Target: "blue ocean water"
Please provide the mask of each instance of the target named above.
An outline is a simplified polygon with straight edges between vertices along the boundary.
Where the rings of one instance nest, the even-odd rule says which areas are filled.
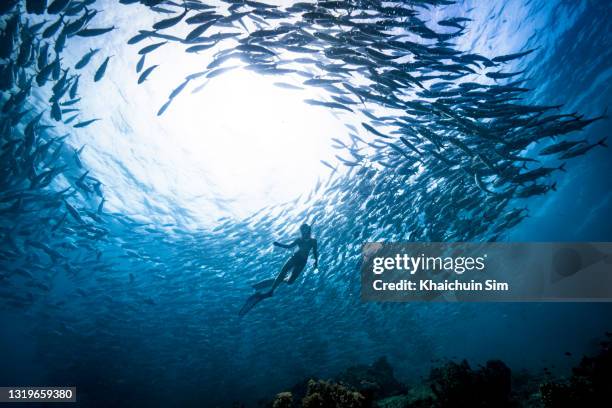
[[[178,100],[163,117],[155,114],[185,74],[199,69],[180,60],[172,42],[161,47],[160,66],[142,86],[137,85],[137,49],[126,45],[127,39],[160,18],[143,5],[123,5],[111,0],[98,2],[97,27],[116,25],[117,29],[98,40],[76,37],[67,44],[64,58],[75,63],[90,47],[102,47],[104,55],[112,55],[105,78],[100,83],[91,80],[103,56],[81,75],[82,118],[103,119],[83,129],[70,129],[66,143],[73,150],[85,145],[77,161],[68,147],[62,154],[69,168],[55,187],[58,192],[85,171],[102,182],[105,201],[102,230],[72,225],[52,231],[56,221],[37,217],[33,206],[20,212],[20,235],[12,238],[22,256],[17,261],[3,259],[0,352],[0,385],[77,384],[82,406],[229,406],[237,400],[252,405],[310,376],[329,377],[355,363],[370,363],[384,354],[393,365],[398,378],[411,382],[428,373],[433,359],[464,358],[476,364],[499,357],[513,369],[541,370],[545,366],[564,376],[582,354],[594,351],[603,332],[610,329],[612,307],[607,304],[375,304],[359,302],[358,250],[364,241],[412,239],[409,233],[391,228],[405,207],[391,205],[372,215],[367,205],[338,194],[355,186],[341,177],[356,177],[352,172],[334,176],[318,160],[333,160],[330,137],[347,137],[344,125],[355,120],[302,104],[285,91],[266,99],[273,88],[256,74],[230,72],[228,82],[212,81],[198,94]],[[592,117],[602,114],[611,102],[610,7],[607,1],[512,1],[466,1],[420,11],[433,22],[451,16],[469,16],[472,20],[456,47],[490,57],[535,48],[528,57],[511,63],[516,70],[525,70],[531,103],[563,104],[563,110]],[[511,241],[610,241],[612,236],[612,149],[599,148],[567,163],[567,173],[554,173],[558,191],[521,202],[530,209],[529,216],[500,239]],[[241,320],[236,314],[254,282],[274,275],[288,255],[271,247],[272,241],[292,239],[303,220],[311,221],[320,246],[320,272],[309,267],[295,284],[283,287]],[[49,237],[61,243],[61,267],[26,243]],[[594,142],[610,134],[608,119],[591,124],[578,135]],[[70,197],[71,206],[96,211],[100,200],[94,193]],[[48,90],[34,90],[29,107],[48,110]],[[8,231],[15,220],[3,216],[4,247],[12,248]],[[318,190],[309,201],[306,197],[318,181],[334,188]],[[60,125],[45,132],[59,136],[66,132]],[[359,235],[353,234],[355,225],[365,226]],[[429,228],[445,231],[443,223]],[[250,130],[256,137],[243,138]]]

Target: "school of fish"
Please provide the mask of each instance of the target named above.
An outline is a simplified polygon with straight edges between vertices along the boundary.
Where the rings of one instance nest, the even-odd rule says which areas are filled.
[[[227,218],[208,228],[191,231],[174,224],[158,225],[135,221],[124,215],[105,211],[104,186],[79,158],[84,146],[76,150],[65,141],[84,127],[94,128],[98,119],[80,110],[79,86],[99,86],[114,58],[103,49],[92,48],[73,66],[65,65],[62,55],[72,42],[113,34],[115,27],[98,24],[95,17],[103,13],[95,0],[3,0],[0,4],[0,245],[0,308],[54,316],[73,304],[88,305],[92,315],[54,325],[49,342],[83,331],[94,323],[112,337],[116,326],[130,327],[134,311],[144,307],[156,308],[158,318],[194,334],[193,342],[211,345],[208,325],[185,326],[170,305],[193,304],[183,315],[219,308],[236,311],[243,292],[235,292],[236,304],[219,306],[207,299],[195,305],[193,291],[208,274],[233,282],[244,280],[244,288],[279,269],[278,259],[270,254],[271,237],[293,235],[302,221],[310,222],[319,241],[323,271],[316,282],[324,285],[326,274],[343,275],[353,288],[358,288],[357,265],[362,242],[379,241],[496,241],[529,215],[524,200],[556,189],[554,176],[566,172],[566,162],[607,144],[606,139],[586,140],[579,131],[607,115],[588,118],[576,112],[563,112],[563,107],[529,104],[530,85],[525,73],[505,68],[538,50],[518,50],[512,54],[487,57],[458,50],[453,42],[464,34],[470,18],[458,17],[426,22],[420,12],[453,3],[449,0],[380,1],[376,0],[341,0],[298,2],[281,7],[250,0],[117,0],[124,8],[139,2],[158,17],[152,27],[138,27],[126,42],[139,56],[134,82],[152,81],[165,64],[148,64],[147,57],[165,47],[182,47],[186,53],[202,54],[202,65],[175,87],[157,113],[162,116],[187,89],[195,92],[230,70],[244,69],[275,78],[277,86],[297,91],[315,87],[322,97],[303,101],[333,111],[346,120],[351,140],[334,139],[337,162],[322,162],[330,175],[296,200],[265,208],[243,220]],[[61,296],[53,294],[59,276],[65,276],[75,285]],[[241,265],[215,263],[219,259],[242,259]],[[93,76],[83,74],[87,66],[96,66]],[[73,362],[76,358],[67,351],[60,357]],[[175,358],[159,349],[159,358]],[[163,336],[178,335],[170,329]]]

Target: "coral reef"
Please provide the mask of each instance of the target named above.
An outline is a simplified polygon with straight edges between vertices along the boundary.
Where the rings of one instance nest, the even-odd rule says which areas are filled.
[[[433,368],[425,381],[409,386],[404,385],[395,378],[393,369],[385,358],[380,359],[370,366],[364,365],[353,366],[329,381],[311,379],[295,385],[291,391],[278,394],[273,402],[267,405],[273,408],[461,408],[466,407],[527,408],[603,407],[612,406],[612,340],[612,333],[606,333],[608,340],[602,342],[599,354],[593,357],[583,357],[578,366],[574,367],[570,379],[551,379],[549,370],[544,377],[524,370],[513,374],[508,366],[500,360],[490,360],[483,366],[472,368],[467,361],[456,362],[450,361]]]
[[[375,403],[375,408],[405,408],[409,403],[409,397],[404,395],[397,396],[386,398]]]
[[[393,369],[384,356],[370,366],[364,365],[358,365],[350,367],[343,373],[336,377],[335,381],[348,385],[355,389],[365,397],[367,401],[372,401],[395,395],[404,394],[407,388],[394,377]]]
[[[295,407],[312,408],[365,408],[370,406],[366,401],[363,395],[347,386],[335,382],[312,379],[308,381],[305,393],[295,399],[293,392],[284,392],[277,394],[274,400],[269,406],[272,408],[291,408]],[[301,387],[296,388],[301,389]]]
[[[441,367],[432,369],[430,376],[431,388],[435,396],[436,406],[443,407],[511,407],[511,370],[502,362],[498,360],[488,361],[486,366],[474,371],[465,360],[460,363],[450,362]]]
[[[393,368],[383,356],[372,365],[358,365],[349,367],[345,371],[329,381],[323,381],[312,379],[301,382],[293,386],[291,392],[279,393],[269,406],[273,408],[298,407],[323,407],[327,408],[342,407],[374,407],[374,401],[398,395],[404,394],[408,391],[405,386],[394,377]],[[339,403],[340,399],[347,402]]]
[[[309,380],[307,395],[302,399],[302,408],[362,408],[366,407],[364,397],[360,393],[342,385],[336,383],[318,380]]]
[[[602,349],[596,357],[583,357],[578,366],[573,369],[571,377],[566,381],[552,381],[542,384],[540,390],[543,403],[546,408],[569,407],[583,406],[588,407],[612,406],[612,341],[608,340],[601,342]],[[612,337],[612,333],[606,333],[608,338]]]
[[[293,396],[291,392],[282,392],[276,395],[276,397],[272,404],[272,408],[291,408],[293,405]]]

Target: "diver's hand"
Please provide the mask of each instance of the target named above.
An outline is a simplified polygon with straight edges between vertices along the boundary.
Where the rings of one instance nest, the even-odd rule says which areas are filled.
[[[281,244],[279,242],[275,241],[274,240],[273,245],[277,247],[281,247]]]

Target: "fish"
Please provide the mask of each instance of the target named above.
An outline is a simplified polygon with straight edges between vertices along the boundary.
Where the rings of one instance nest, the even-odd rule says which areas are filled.
[[[228,66],[230,67],[225,67],[214,69],[216,70],[209,71],[206,75],[207,78],[213,78],[231,70],[235,69],[238,66]]]
[[[583,155],[595,147],[599,146],[604,147],[609,147],[606,143],[607,137],[605,137],[592,144],[587,144],[585,145],[581,144],[577,145],[570,149],[566,151],[558,158],[563,159],[568,159],[576,157]]]
[[[556,182],[550,185],[538,184],[532,184],[516,192],[515,195],[518,198],[526,198],[545,194],[551,190],[556,191]]]
[[[44,13],[46,9],[47,4],[47,0],[26,0],[26,9],[27,13],[40,15]]]
[[[57,14],[64,10],[71,0],[54,0],[48,5],[47,9],[47,13],[52,14]]]
[[[138,80],[138,84],[140,84],[144,82],[152,72],[154,69],[158,67],[158,65],[152,65],[143,71],[141,75],[139,76]]]
[[[69,95],[72,101],[78,101],[76,98],[79,84],[79,80],[80,76],[77,75],[74,79],[72,84],[69,89]],[[64,102],[65,105],[69,102]],[[75,103],[77,102],[72,102]]]
[[[351,112],[353,112],[354,111],[350,108],[342,104],[336,102],[332,102],[320,101],[312,99],[305,99],[304,102],[310,105],[315,106],[321,106],[333,109],[339,109]]]
[[[390,139],[391,137],[388,136],[379,132],[370,125],[367,123],[363,122],[361,123],[364,128],[370,132],[378,136],[382,137],[386,139]]]
[[[194,94],[199,92],[206,86],[208,82],[204,82],[192,90],[191,94]]]
[[[147,31],[143,31],[141,30],[138,34],[128,39],[127,44],[131,45],[136,44],[145,39],[151,37],[152,33],[151,33]]]
[[[522,71],[510,73],[498,71],[496,72],[488,72],[487,71],[486,76],[493,79],[503,79],[510,78],[517,75],[524,73],[524,71]]]
[[[111,56],[108,56],[104,61],[99,67],[96,71],[94,75],[94,81],[97,82],[101,80],[104,76],[106,72],[109,60],[110,60]]]
[[[413,144],[408,141],[405,137],[401,136],[400,139],[404,145],[405,145],[420,156],[423,156],[423,153]]]
[[[185,51],[185,52],[190,53],[197,53],[211,48],[215,46],[217,44],[213,42],[214,43],[204,44],[195,45],[188,47]]]
[[[142,48],[138,53],[141,55],[145,55],[168,43],[168,41],[164,41],[162,42],[156,43]]]
[[[136,66],[136,72],[138,73],[142,71],[142,69],[144,66],[146,55],[142,55],[139,59],[139,60]]]
[[[304,89],[304,88],[299,86],[283,82],[276,82],[275,81],[274,86],[285,89],[300,90]]]
[[[534,181],[543,177],[547,176],[553,172],[557,170],[564,172],[566,172],[565,163],[563,163],[557,167],[542,167],[514,176],[513,181],[520,184],[527,182]]]
[[[66,42],[67,37],[67,33],[66,35],[63,29],[58,36],[55,41],[54,49],[56,53],[60,54],[63,50]]]
[[[186,19],[186,23],[189,24],[200,24],[208,22],[212,20],[216,20],[220,18],[221,16],[217,14],[213,11],[212,10],[208,10],[199,13]]]
[[[72,127],[78,128],[82,128],[86,127],[95,122],[101,119],[95,118],[97,119],[93,119],[77,123]]]
[[[75,65],[75,69],[79,70],[87,66],[91,60],[93,56],[97,54],[100,50],[101,49],[97,48],[95,49],[90,49]]]
[[[53,102],[51,110],[51,116],[54,120],[59,121],[63,120],[62,119],[62,115],[61,110],[58,103],[57,102]]]
[[[99,204],[96,211],[98,215],[103,213],[103,208],[106,201],[103,197]]]
[[[59,17],[55,22],[50,25],[43,31],[42,36],[45,39],[49,38],[53,36],[58,32],[61,27],[63,23],[63,17]]]
[[[76,33],[80,31],[95,14],[96,12],[94,11],[91,16],[87,11],[79,18],[73,21],[66,24],[64,28],[64,32],[66,36],[69,36]]]
[[[497,63],[502,62],[506,62],[526,56],[532,53],[536,49],[531,49],[526,51],[517,53],[494,57],[492,61]]]
[[[113,27],[101,28],[89,28],[83,29],[77,32],[76,35],[80,37],[93,37],[102,35],[114,30],[116,26],[111,26]]]
[[[56,67],[57,62],[58,64],[57,58],[56,61],[49,63],[38,72],[35,77],[35,81],[38,86],[44,86],[47,81],[48,81],[50,77],[52,77]],[[10,97],[9,100],[10,102]]]
[[[175,97],[179,95],[179,93],[183,91],[183,89],[187,86],[191,79],[187,78],[186,80],[171,92],[168,98],[170,99],[174,99]]]
[[[64,204],[69,213],[72,217],[73,219],[81,224],[85,224],[85,222],[82,218],[77,210],[70,204],[66,201],[64,199]]]
[[[332,170],[333,170],[333,172],[337,171],[337,168],[333,166],[326,161],[324,160],[320,160],[321,163]]]
[[[168,18],[160,21],[153,24],[153,29],[157,30],[161,30],[169,28],[179,23],[187,14],[189,10],[187,7],[186,7],[183,13],[177,16]]]
[[[170,105],[174,98],[180,94],[182,92],[192,79],[188,77],[185,81],[172,91],[169,96],[168,99],[157,112],[157,116],[161,116],[167,109]]]
[[[159,116],[163,115],[172,102],[172,99],[168,99],[160,108],[157,113],[157,116]]]
[[[462,30],[466,27],[460,23],[472,21],[470,18],[460,17],[452,17],[454,18],[449,18],[444,20],[438,21],[438,25],[457,28],[458,29]]]
[[[39,49],[37,61],[37,67],[39,71],[43,69],[47,64],[48,63],[49,45],[50,44],[46,43]]]
[[[191,42],[193,41],[205,32],[208,28],[212,27],[215,23],[215,21],[214,20],[199,25],[188,33],[185,39],[186,42]]]
[[[276,56],[276,53],[262,46],[261,46],[254,44],[241,44],[237,46],[236,45],[235,49],[241,51],[245,51],[251,53],[258,53],[265,54],[273,56]]]
[[[76,114],[64,120],[64,124],[69,124],[73,122],[79,117],[79,114]]]
[[[584,144],[589,143],[585,140],[578,140],[576,141],[562,141],[552,145],[548,146],[544,149],[540,150],[539,155],[550,155],[562,152],[567,150],[575,146],[580,144]]]

